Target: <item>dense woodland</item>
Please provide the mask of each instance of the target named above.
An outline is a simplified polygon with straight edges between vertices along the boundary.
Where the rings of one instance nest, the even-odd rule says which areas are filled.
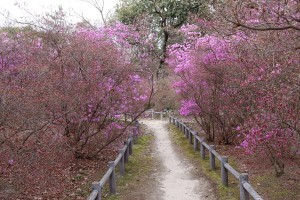
[[[118,148],[117,139],[133,130],[132,122],[149,108],[179,110],[180,115],[196,121],[206,135],[208,140],[217,144],[234,145],[244,154],[257,154],[272,162],[277,176],[284,174],[286,161],[299,162],[300,156],[300,2],[296,0],[245,0],[241,1],[177,0],[121,0],[112,16],[106,20],[103,15],[101,1],[88,2],[99,9],[99,17],[103,19],[103,26],[96,26],[84,19],[80,23],[72,24],[67,21],[66,14],[62,8],[41,17],[37,16],[31,21],[14,23],[0,28],[0,163],[1,177],[11,177],[14,173],[27,174],[18,176],[29,180],[42,179],[46,176],[41,168],[48,169],[65,166],[70,158],[88,160],[101,158],[104,149],[111,146]],[[124,121],[125,113],[132,120]],[[61,156],[61,152],[65,152],[65,156]]]

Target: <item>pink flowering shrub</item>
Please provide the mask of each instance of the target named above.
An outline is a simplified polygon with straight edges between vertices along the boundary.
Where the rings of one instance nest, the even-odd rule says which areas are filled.
[[[246,30],[233,31],[229,34],[218,33],[214,31],[216,26],[225,31],[217,21],[209,22],[197,19],[194,25],[183,26],[181,30],[184,42],[172,45],[169,49],[168,63],[178,78],[173,84],[174,89],[181,97],[182,102],[180,110],[181,115],[194,117],[207,135],[209,140],[228,144],[232,143],[244,148],[247,153],[260,153],[269,157],[274,164],[278,176],[283,173],[283,159],[299,156],[300,138],[299,125],[299,104],[299,76],[299,51],[295,51],[297,45],[292,41],[299,36],[299,31],[289,29],[280,31],[258,32]],[[249,19],[247,23],[261,23],[261,13]],[[208,25],[203,29],[203,24]],[[206,34],[202,35],[204,29]]]
[[[147,59],[148,55],[135,53],[136,58],[132,59],[132,53],[136,51],[136,46],[131,45],[141,41],[142,36],[132,27],[117,23],[110,26],[92,29],[72,26],[64,23],[58,24],[51,21],[46,21],[42,30],[22,29],[11,33],[1,32],[0,37],[1,50],[0,57],[0,142],[11,147],[13,160],[14,154],[28,148],[36,142],[64,142],[77,158],[92,158],[98,155],[101,150],[121,136],[131,126],[130,122],[123,121],[123,114],[129,114],[134,118],[138,117],[148,106],[151,99],[151,84],[149,80],[153,74],[147,72],[147,61],[141,65],[141,57]],[[42,134],[48,134],[53,138],[48,141],[40,141]]]

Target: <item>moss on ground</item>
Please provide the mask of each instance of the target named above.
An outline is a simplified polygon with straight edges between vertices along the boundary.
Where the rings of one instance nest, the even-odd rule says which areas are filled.
[[[205,160],[201,159],[199,151],[194,151],[193,147],[185,137],[185,136],[177,127],[173,125],[169,125],[169,128],[172,140],[187,157],[192,160],[192,162],[199,166],[204,175],[213,183],[214,187],[215,186],[218,199],[225,200],[234,200],[239,199],[239,187],[238,180],[229,173],[229,187],[226,187],[221,184],[221,180],[220,163],[216,158],[216,169],[215,171],[210,169],[210,165],[208,156],[206,153],[206,157]],[[229,158],[229,162],[233,167],[237,166],[231,161],[233,160]]]
[[[117,200],[122,199],[120,195],[123,194],[130,188],[138,187],[140,183],[140,177],[144,177],[148,174],[149,174],[152,167],[152,160],[153,160],[152,156],[146,153],[146,150],[149,149],[150,144],[153,139],[153,135],[145,135],[140,137],[139,136],[138,142],[133,147],[133,154],[129,157],[129,161],[126,165],[126,174],[122,177],[118,175],[117,176],[117,181],[116,185],[117,189],[117,194],[115,195],[108,195],[109,192],[107,187],[104,191],[105,197],[104,199],[111,200]],[[118,174],[118,170],[116,170],[116,174]]]

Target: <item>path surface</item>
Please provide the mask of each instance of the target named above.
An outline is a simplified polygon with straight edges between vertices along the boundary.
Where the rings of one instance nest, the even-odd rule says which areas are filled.
[[[156,176],[157,186],[155,194],[151,195],[146,195],[150,198],[147,199],[174,200],[192,200],[207,199],[211,200],[216,199],[212,193],[212,188],[209,182],[202,177],[199,173],[195,173],[195,169],[197,172],[197,166],[195,166],[191,163],[179,153],[175,146],[172,144],[167,127],[167,121],[149,120],[143,120],[142,123],[144,123],[150,131],[154,134],[155,138],[155,143],[153,148],[152,153],[155,159],[158,160],[159,165],[158,166],[157,173],[152,176]],[[153,189],[148,191],[153,193],[155,191]]]

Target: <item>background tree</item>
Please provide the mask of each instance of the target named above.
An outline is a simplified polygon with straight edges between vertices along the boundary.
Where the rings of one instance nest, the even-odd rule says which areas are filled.
[[[164,91],[169,87],[165,83],[170,81],[161,80],[161,78],[167,79],[167,75],[169,74],[165,61],[167,56],[167,51],[168,45],[172,43],[172,41],[177,39],[175,30],[180,28],[184,24],[188,23],[194,15],[205,17],[209,16],[208,11],[207,1],[191,0],[186,1],[166,0],[123,0],[118,5],[116,11],[116,18],[126,24],[140,24],[140,20],[144,20],[144,26],[148,26],[149,33],[155,34],[158,40],[155,44],[155,53],[153,55],[157,63],[154,63],[154,70],[156,71],[157,85],[156,83],[157,93],[155,103],[156,106],[161,107],[169,107],[168,103],[164,104],[165,100],[168,99]]]
[[[188,23],[188,19],[193,15],[197,15],[203,17],[208,15],[207,8],[207,1],[197,1],[191,0],[185,1],[167,0],[169,1],[161,0],[123,0],[118,6],[116,12],[117,19],[126,24],[134,24],[138,22],[141,18],[147,18],[151,23],[151,31],[156,32],[159,39],[158,44],[156,44],[159,51],[160,62],[158,66],[158,74],[163,72],[159,70],[163,70],[167,53],[167,46],[168,46],[170,37],[174,30],[180,28],[183,24]]]

